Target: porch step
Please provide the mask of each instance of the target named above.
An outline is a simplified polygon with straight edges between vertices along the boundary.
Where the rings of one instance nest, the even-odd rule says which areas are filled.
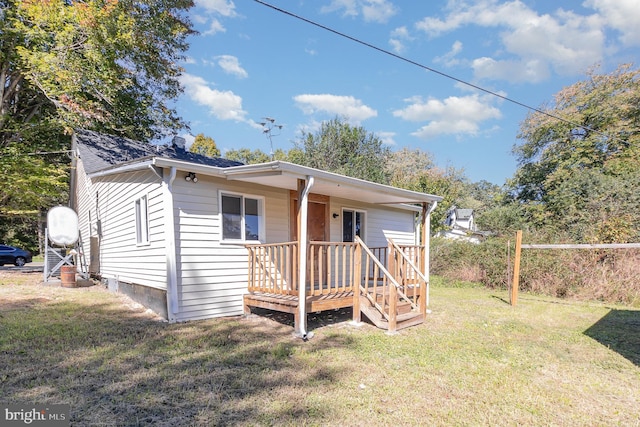
[[[397,302],[396,309],[396,314],[399,315],[411,313],[412,310],[411,303],[403,300]],[[382,306],[386,310],[388,309],[389,295],[388,293],[382,294],[384,293],[376,293],[375,298],[378,305]]]
[[[360,296],[360,308],[362,313],[378,328],[388,330],[389,328],[389,323],[379,310],[373,305],[369,299],[364,296]],[[410,311],[402,314],[398,314],[396,320],[396,330],[398,330],[424,323],[424,316],[417,312]]]

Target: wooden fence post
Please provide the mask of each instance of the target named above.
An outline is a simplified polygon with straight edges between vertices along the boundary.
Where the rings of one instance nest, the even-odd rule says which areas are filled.
[[[514,263],[513,282],[510,295],[510,302],[512,306],[517,305],[518,292],[519,286],[520,258],[521,258],[522,234],[522,230],[518,230],[516,233],[516,239],[515,248]]]

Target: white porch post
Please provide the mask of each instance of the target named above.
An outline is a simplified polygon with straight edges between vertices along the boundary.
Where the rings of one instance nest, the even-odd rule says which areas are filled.
[[[298,289],[298,308],[297,321],[295,325],[295,332],[298,337],[305,339],[311,338],[307,332],[306,293],[307,254],[308,240],[308,197],[314,182],[313,176],[307,176],[307,180],[298,179],[298,212],[297,217],[298,239],[298,276],[299,280]]]
[[[422,208],[422,244],[424,245],[423,274],[427,280],[426,285],[426,298],[422,298],[425,302],[423,313],[425,315],[430,303],[429,299],[430,287],[430,224],[431,214],[437,205],[437,201],[433,201],[430,205],[423,203]]]
[[[163,178],[162,189],[163,187],[165,232],[166,252],[167,310],[168,322],[175,322],[178,309],[178,282],[176,248],[174,217],[173,184],[176,177],[176,167],[171,167],[169,174]]]

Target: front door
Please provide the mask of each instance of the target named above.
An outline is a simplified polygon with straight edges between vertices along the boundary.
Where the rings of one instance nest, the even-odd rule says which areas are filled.
[[[307,226],[308,240],[311,242],[325,242],[329,241],[329,197],[310,193],[308,205]],[[326,281],[327,273],[327,258],[326,253],[322,254],[320,251],[325,248],[318,246],[312,246],[309,251],[307,275],[307,284],[311,283],[311,278],[313,278],[314,287]],[[292,192],[292,227],[294,240],[298,240],[297,220],[298,206],[297,193]]]

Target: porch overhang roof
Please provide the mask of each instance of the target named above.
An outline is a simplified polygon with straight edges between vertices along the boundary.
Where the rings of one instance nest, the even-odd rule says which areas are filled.
[[[424,193],[403,189],[337,174],[299,165],[281,161],[275,161],[261,164],[237,166],[223,169],[222,174],[229,180],[235,180],[291,190],[297,190],[298,180],[313,176],[314,184],[311,190],[314,193],[374,204],[403,204],[407,205],[438,202],[443,197]]]
[[[161,157],[147,157],[124,163],[90,174],[94,177],[145,169],[151,167],[174,167],[181,170],[243,182],[266,186],[291,190],[298,190],[298,179],[314,178],[313,193],[373,204],[402,205],[406,208],[416,209],[415,204],[438,202],[442,200],[441,196],[433,195],[399,188],[341,175],[291,163],[279,161],[257,164],[237,166],[223,168]]]

